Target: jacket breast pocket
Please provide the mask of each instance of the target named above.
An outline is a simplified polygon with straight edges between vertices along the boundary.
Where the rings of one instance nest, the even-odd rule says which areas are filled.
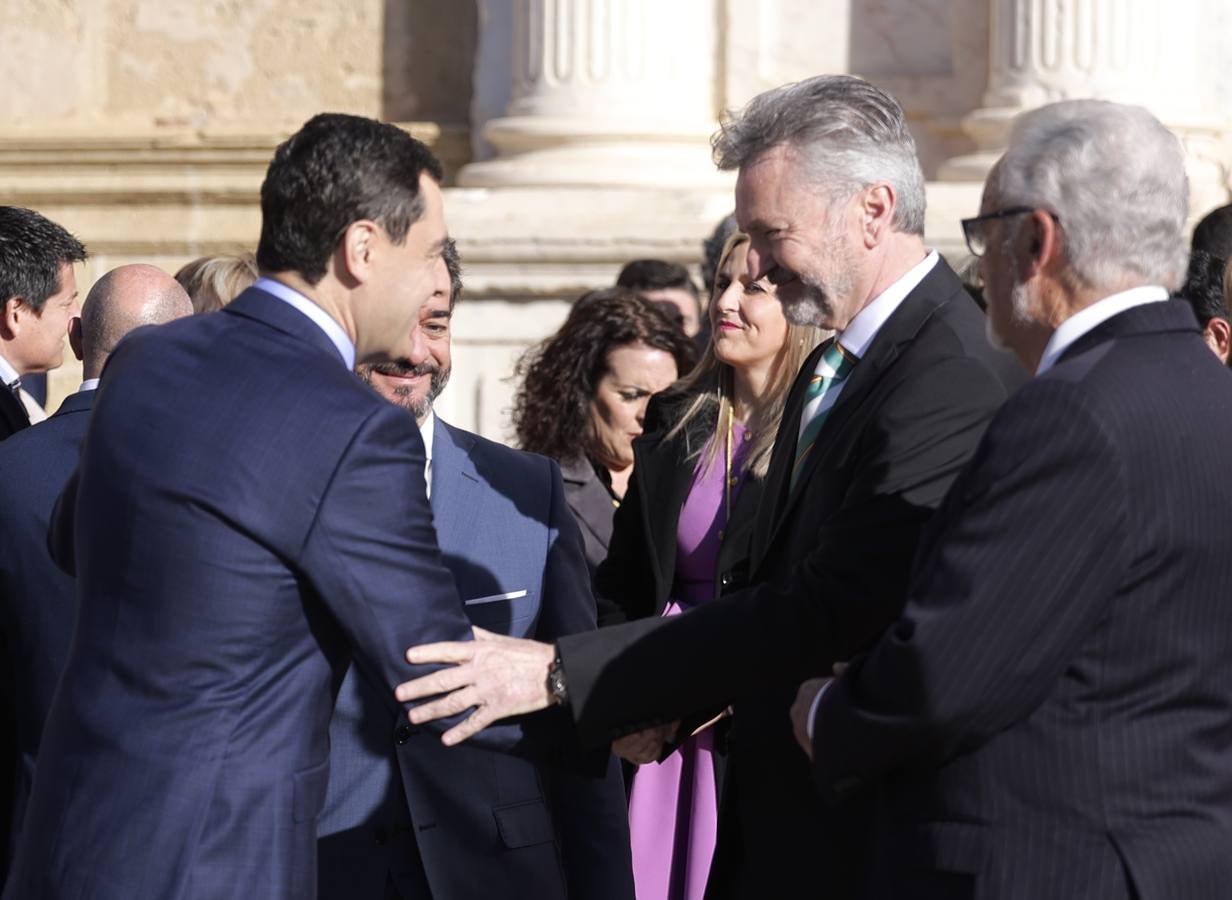
[[[464,600],[464,609],[472,623],[493,632],[523,636],[526,629],[526,624],[534,620],[537,607],[537,598],[526,589],[512,591]]]

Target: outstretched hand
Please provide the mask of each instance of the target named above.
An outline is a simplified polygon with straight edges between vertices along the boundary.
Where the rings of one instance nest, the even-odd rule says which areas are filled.
[[[555,656],[554,646],[531,640],[513,638],[473,627],[475,640],[467,642],[445,642],[421,645],[407,649],[406,658],[412,664],[454,664],[397,686],[395,696],[401,703],[433,696],[437,698],[409,710],[409,721],[418,724],[455,715],[474,707],[474,713],[442,735],[444,745],[453,746],[467,739],[500,719],[536,711],[549,706],[552,700],[547,688],[547,671]]]

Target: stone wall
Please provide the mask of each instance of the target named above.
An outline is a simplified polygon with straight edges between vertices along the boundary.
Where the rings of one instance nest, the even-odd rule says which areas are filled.
[[[254,246],[259,228],[258,187],[275,144],[318,110],[348,111],[399,122],[435,147],[450,171],[445,212],[465,258],[467,294],[456,315],[454,379],[438,405],[445,418],[495,437],[505,437],[513,361],[526,346],[555,328],[579,292],[610,282],[622,262],[639,255],[697,262],[701,239],[731,207],[731,178],[713,172],[706,140],[721,112],[774,85],[826,71],[851,71],[894,92],[908,113],[930,184],[927,228],[932,244],[959,256],[958,219],[977,207],[980,182],[1017,110],[1054,97],[1092,94],[1145,101],[1179,133],[1190,152],[1195,215],[1225,199],[1229,166],[1226,49],[1232,42],[1232,15],[1221,0],[1171,0],[1164,15],[1155,0],[602,0],[60,0],[11,0],[0,6],[0,202],[33,206],[80,234],[95,254],[79,281],[126,261],[152,261],[171,270],[197,255]],[[79,372],[68,366],[53,375],[53,404],[77,383]],[[1134,47],[1129,64],[1109,54],[1121,45]]]

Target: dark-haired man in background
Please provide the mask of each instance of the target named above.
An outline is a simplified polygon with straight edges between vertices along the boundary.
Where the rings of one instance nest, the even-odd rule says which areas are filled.
[[[692,338],[697,336],[702,330],[701,306],[696,286],[685,267],[679,264],[657,259],[641,259],[628,262],[618,274],[616,285],[630,289],[646,300],[662,305],[672,318],[677,321],[686,335]]]
[[[404,744],[413,732],[391,686],[417,668],[404,662],[404,648],[428,636],[469,637],[472,627],[437,548],[424,482],[424,448],[414,421],[355,379],[353,365],[404,357],[446,239],[438,163],[424,145],[393,126],[350,115],[316,116],[277,149],[261,190],[260,281],[223,310],[130,335],[110,358],[77,473],[60,503],[73,521],[56,523],[58,561],[77,565],[80,604],[76,634],[43,734],[30,804],[5,898],[302,898],[316,892],[316,825],[329,777],[328,729],[335,691],[353,654],[385,686],[391,739]],[[510,725],[489,744],[507,749],[523,740],[523,730]],[[75,554],[61,536],[76,533]]]
[[[1228,265],[1225,259],[1214,255],[1205,250],[1195,249],[1190,254],[1185,280],[1177,296],[1189,303],[1203,331],[1203,337],[1211,351],[1224,363],[1228,364],[1232,355],[1232,317],[1229,312],[1225,290],[1225,277]]]
[[[0,206],[0,301],[3,305],[0,321],[0,400],[0,440],[30,425],[30,420],[18,394],[22,376],[57,368],[63,361],[69,321],[77,314],[77,286],[73,265],[85,260],[86,252],[81,243],[62,227],[33,211],[19,207]]]
[[[54,369],[62,363],[69,322],[77,313],[77,289],[74,264],[86,260],[86,251],[82,244],[62,227],[30,209],[0,205],[0,385],[0,442],[28,426],[31,421],[22,396],[21,377]],[[14,707],[9,703],[16,686],[2,683],[0,693],[0,763],[0,885],[4,879],[9,858],[9,824],[13,800],[10,791],[16,764]],[[0,642],[0,654],[8,655],[13,651]]]

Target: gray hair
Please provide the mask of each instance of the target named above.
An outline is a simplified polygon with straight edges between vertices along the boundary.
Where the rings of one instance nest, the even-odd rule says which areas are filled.
[[[871,184],[882,182],[892,185],[897,199],[892,225],[902,233],[923,234],[926,204],[924,179],[913,139],[905,123],[903,110],[891,95],[862,79],[845,75],[824,75],[770,90],[755,97],[738,113],[730,112],[711,141],[717,167],[729,171],[743,166],[773,147],[786,144],[802,156],[815,180],[827,186],[833,199],[845,199]]]
[[[1182,150],[1178,139],[1144,108],[1097,100],[1074,100],[1051,104],[1023,114],[1015,123],[1005,155],[989,177],[989,187],[998,204],[1028,206],[1053,212],[1060,223],[1070,272],[1086,286],[1105,289],[1120,286],[1128,277],[1175,290],[1183,281],[1188,253],[1184,236],[1189,194]]]

